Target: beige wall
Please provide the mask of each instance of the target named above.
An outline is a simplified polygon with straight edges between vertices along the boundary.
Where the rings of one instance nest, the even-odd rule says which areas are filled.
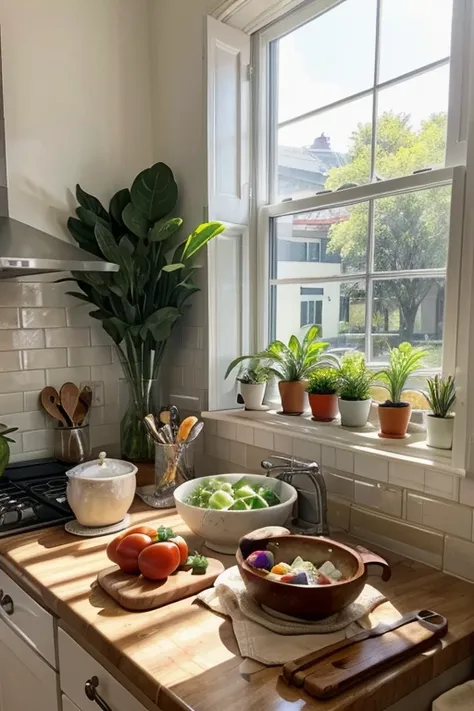
[[[11,216],[69,240],[64,225],[75,204],[72,192],[77,182],[106,202],[116,189],[129,185],[136,173],[153,162],[151,110],[151,84],[149,0],[0,0],[9,198]],[[105,334],[80,303],[64,294],[71,285],[50,284],[31,277],[28,283],[0,282],[0,420],[21,427],[13,451],[16,459],[49,455],[52,451],[52,432],[38,405],[38,391],[46,384],[59,385],[67,380],[96,383],[97,402],[92,415],[92,445],[105,446],[118,443],[118,380],[121,372]]]

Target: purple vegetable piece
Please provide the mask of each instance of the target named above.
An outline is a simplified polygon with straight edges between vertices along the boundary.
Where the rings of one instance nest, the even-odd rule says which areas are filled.
[[[296,570],[295,572],[296,574],[290,582],[292,583],[290,584],[305,585],[309,585],[309,581],[307,573],[305,570]]]
[[[274,557],[272,551],[255,551],[249,555],[246,561],[249,565],[257,569],[265,570],[270,571],[274,565]]]

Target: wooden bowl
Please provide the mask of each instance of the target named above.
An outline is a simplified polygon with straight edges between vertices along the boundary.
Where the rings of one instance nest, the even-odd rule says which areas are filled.
[[[360,594],[365,584],[368,574],[368,566],[375,564],[383,567],[382,580],[390,580],[391,572],[388,564],[383,558],[364,549],[356,550],[328,538],[286,534],[272,534],[271,530],[262,530],[261,534],[257,531],[240,540],[236,556],[238,565],[248,591],[259,603],[280,613],[294,617],[313,620],[326,617],[338,612],[353,602]],[[329,559],[342,573],[345,580],[330,585],[316,586],[295,585],[267,579],[265,574],[247,564],[245,560],[253,552],[259,550],[272,550],[276,563],[293,561],[298,555],[318,566]]]

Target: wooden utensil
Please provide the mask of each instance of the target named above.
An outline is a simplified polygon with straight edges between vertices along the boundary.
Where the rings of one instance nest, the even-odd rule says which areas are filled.
[[[79,390],[75,384],[68,382],[63,385],[60,390],[60,403],[69,421],[69,426],[74,426],[74,415],[77,405],[79,397]]]
[[[75,426],[82,426],[89,412],[91,406],[92,400],[92,392],[91,387],[85,386],[80,393],[74,414],[73,419]]]
[[[68,427],[68,422],[60,408],[59,395],[57,391],[54,387],[48,386],[42,390],[40,398],[42,406],[49,415],[54,419],[60,422],[63,426]]]
[[[358,642],[353,638],[330,646],[314,654],[314,664],[303,670],[294,672],[294,663],[289,663],[287,671],[283,670],[283,679],[292,678],[299,674],[303,676],[303,684],[305,691],[316,698],[326,699],[343,692],[353,685],[368,678],[384,668],[409,656],[426,650],[437,640],[446,634],[448,626],[447,620],[436,612],[422,610],[406,616],[397,622],[394,627],[377,634],[360,633]],[[311,655],[307,655],[306,661],[301,662],[303,666],[307,665]]]
[[[216,559],[209,558],[209,565],[205,574],[201,575],[193,575],[191,571],[180,570],[163,581],[150,581],[140,576],[135,576],[124,573],[116,566],[100,572],[97,579],[102,588],[125,609],[133,611],[143,611],[155,609],[175,601],[194,595],[203,590],[212,586],[217,577],[225,570],[222,563]]]

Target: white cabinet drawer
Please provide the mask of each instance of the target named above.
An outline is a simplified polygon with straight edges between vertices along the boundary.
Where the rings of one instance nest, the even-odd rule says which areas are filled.
[[[56,664],[53,617],[37,603],[4,572],[0,569],[0,591],[3,591],[0,599],[5,600],[5,596],[8,596],[7,600],[11,599],[11,603],[0,606],[0,618],[6,620],[10,626],[18,632],[26,642],[32,646],[52,667],[56,668]]]
[[[63,630],[58,628],[59,670],[61,691],[82,711],[93,711],[99,708],[98,704],[88,699],[85,690],[86,682],[94,677],[98,679],[97,692],[111,709],[111,711],[147,711],[121,684],[92,657],[83,649]]]

